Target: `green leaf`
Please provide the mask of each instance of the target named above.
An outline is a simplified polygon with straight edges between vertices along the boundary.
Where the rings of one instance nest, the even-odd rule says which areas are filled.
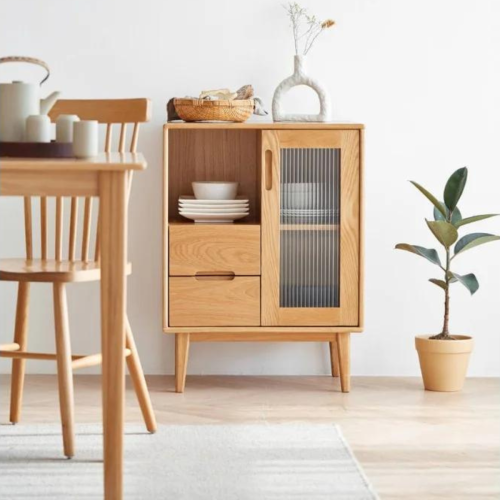
[[[444,217],[446,217],[446,213],[444,209],[441,205],[439,201],[429,192],[419,184],[417,182],[411,181],[410,181],[420,192],[425,195],[430,202],[437,208],[437,210],[441,212]]]
[[[455,255],[462,253],[477,246],[493,241],[500,240],[500,237],[498,236],[487,233],[472,233],[462,237],[456,244],[454,250]]]
[[[452,273],[454,278],[455,278],[468,289],[472,296],[479,288],[479,284],[475,274],[459,275],[455,273]]]
[[[468,171],[466,167],[459,169],[452,174],[446,184],[444,191],[444,201],[447,208],[452,212],[455,208],[462,195],[466,184]]]
[[[464,225],[472,223],[486,219],[496,216],[500,215],[498,214],[483,214],[485,215],[481,215],[469,217],[461,220],[456,224],[454,225],[458,228]]]
[[[462,219],[462,216],[460,211],[458,207],[455,207],[455,208],[452,213],[451,219],[451,223],[456,227],[458,227],[457,224],[459,224]]]
[[[430,282],[438,286],[444,290],[446,290],[446,282],[442,280],[436,279],[429,279]]]
[[[446,213],[446,217],[443,216],[441,212],[434,208],[434,221],[447,221],[449,217],[449,211],[445,204],[441,201],[441,205]],[[458,228],[458,225],[462,219],[461,211],[456,207],[453,212],[451,218],[451,222],[454,226]]]
[[[426,220],[428,226],[431,231],[441,244],[447,248],[449,248],[458,238],[458,233],[455,227],[450,223],[443,221],[430,221]]]
[[[441,262],[438,254],[435,249],[428,249],[420,246],[407,244],[403,243],[399,243],[395,248],[407,251],[423,257],[430,261],[432,263],[441,267]]]

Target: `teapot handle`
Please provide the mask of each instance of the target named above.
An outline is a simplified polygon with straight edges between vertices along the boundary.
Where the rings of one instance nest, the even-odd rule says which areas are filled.
[[[0,63],[18,62],[22,62],[34,64],[43,67],[47,72],[45,77],[40,83],[41,86],[50,76],[50,70],[47,64],[43,61],[35,58],[20,56],[11,56],[7,57],[0,58]]]

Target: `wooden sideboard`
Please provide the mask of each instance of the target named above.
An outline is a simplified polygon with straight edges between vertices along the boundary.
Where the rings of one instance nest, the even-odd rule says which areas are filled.
[[[362,206],[363,126],[358,124],[248,122],[240,124],[171,122],[164,125],[163,329],[166,334],[176,334],[175,347],[176,391],[184,392],[190,342],[278,341],[329,342],[333,376],[340,376],[342,392],[350,391],[350,333],[363,330],[363,211]],[[192,194],[192,181],[238,181],[239,193],[250,200],[250,215],[244,219],[228,224],[195,224],[178,214],[178,196]]]

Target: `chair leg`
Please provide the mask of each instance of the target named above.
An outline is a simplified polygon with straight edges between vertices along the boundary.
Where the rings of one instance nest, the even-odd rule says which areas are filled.
[[[175,373],[176,393],[183,393],[185,388],[186,375],[190,340],[189,333],[180,333],[175,335]]]
[[[337,342],[339,357],[339,363],[341,384],[341,388],[342,392],[347,393],[350,391],[350,333],[337,333]]]
[[[30,282],[20,282],[18,286],[18,292],[16,312],[14,340],[15,343],[19,344],[21,351],[26,350],[27,346],[28,322],[29,296],[30,286]],[[12,366],[11,391],[10,412],[10,422],[16,424],[20,419],[24,384],[25,372],[25,359],[13,359]]]
[[[330,357],[331,365],[332,377],[339,377],[340,372],[339,371],[339,365],[338,348],[336,339],[330,342],[329,341]]]
[[[130,349],[131,353],[127,358],[127,365],[138,400],[146,426],[147,430],[152,433],[156,432],[157,426],[155,416],[146,382],[138,353],[128,318],[127,316],[126,321],[126,348]]]
[[[66,457],[71,458],[74,454],[74,404],[72,364],[67,304],[66,291],[64,283],[53,283],[56,348],[60,409],[63,436],[64,452]]]

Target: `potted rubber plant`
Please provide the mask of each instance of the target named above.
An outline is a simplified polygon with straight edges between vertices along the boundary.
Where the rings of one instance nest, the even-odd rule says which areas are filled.
[[[438,334],[430,336],[417,336],[415,340],[425,389],[433,391],[457,391],[462,389],[466,375],[469,358],[473,347],[473,338],[467,335],[452,335],[449,330],[450,310],[450,295],[451,287],[456,284],[464,286],[472,295],[478,291],[479,282],[473,273],[463,274],[455,270],[456,259],[465,252],[481,245],[500,239],[500,237],[489,233],[475,232],[459,237],[459,230],[468,225],[498,215],[494,214],[479,215],[463,218],[457,205],[463,193],[467,180],[468,168],[461,168],[453,173],[446,183],[442,202],[416,182],[410,181],[434,206],[434,220],[426,220],[427,226],[444,250],[444,257],[442,260],[435,249],[404,243],[396,244],[396,249],[408,251],[426,259],[438,268],[441,276],[429,279],[430,283],[440,288],[444,295],[444,311],[442,331]]]

